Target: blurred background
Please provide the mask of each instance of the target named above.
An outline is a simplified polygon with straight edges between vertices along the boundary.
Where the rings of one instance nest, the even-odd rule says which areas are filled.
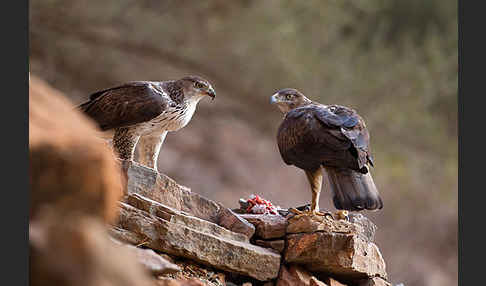
[[[232,208],[238,207],[238,199],[258,194],[283,207],[298,206],[309,203],[311,194],[303,171],[284,164],[279,154],[275,137],[282,115],[268,100],[276,90],[286,87],[297,88],[310,98],[321,103],[345,105],[356,109],[365,120],[371,135],[371,149],[375,157],[374,179],[385,203],[383,211],[363,213],[378,225],[377,242],[385,259],[390,281],[407,285],[457,285],[457,203],[458,181],[457,101],[458,59],[457,2],[436,0],[300,1],[213,0],[209,1],[110,0],[102,1],[30,0],[30,71],[60,90],[76,104],[85,100],[91,92],[132,80],[167,80],[189,75],[199,75],[208,79],[217,91],[216,101],[201,101],[191,123],[182,130],[168,135],[159,157],[159,169],[192,190]],[[321,208],[335,210],[325,188],[321,196]]]

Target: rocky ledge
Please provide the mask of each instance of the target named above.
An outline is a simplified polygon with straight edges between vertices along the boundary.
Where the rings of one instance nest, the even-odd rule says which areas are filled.
[[[97,131],[94,124],[74,111],[74,107],[61,96],[34,77],[29,85],[29,150],[31,197],[29,218],[30,280],[33,286],[57,285],[62,286],[90,285],[95,286],[181,286],[200,285],[219,286],[352,285],[364,286],[388,285],[385,263],[374,240],[376,226],[363,215],[351,215],[348,220],[338,220],[327,217],[298,215],[294,216],[285,209],[274,210],[269,202],[257,196],[246,202],[256,203],[265,202],[274,214],[247,214],[255,205],[232,210],[201,196],[164,175],[134,162],[116,160],[104,142],[97,138]],[[72,132],[72,126],[77,126],[76,132]]]
[[[112,225],[110,233],[113,238],[128,244],[150,249],[150,254],[139,254],[142,264],[158,278],[158,285],[185,285],[167,283],[182,283],[178,275],[189,279],[182,269],[192,264],[205,274],[201,276],[192,275],[191,279],[203,284],[186,284],[190,285],[219,285],[214,281],[219,281],[220,285],[277,285],[388,285],[384,259],[374,241],[376,226],[361,214],[351,214],[348,220],[339,220],[324,216],[252,214],[238,213],[195,193],[166,176],[135,162],[120,161],[126,182],[125,194],[119,205],[119,219]],[[217,274],[219,278],[211,282],[203,277],[209,272]],[[183,260],[185,264],[181,266],[171,263],[178,260]],[[157,260],[153,255],[163,257]]]

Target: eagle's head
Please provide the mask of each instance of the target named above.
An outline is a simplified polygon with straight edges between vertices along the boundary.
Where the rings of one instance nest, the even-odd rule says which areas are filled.
[[[280,90],[271,96],[270,100],[271,104],[276,104],[279,109],[284,113],[286,113],[295,108],[309,104],[312,102],[300,92],[298,90],[290,88],[286,88]]]
[[[187,100],[194,101],[192,100],[198,101],[204,97],[204,96],[208,96],[214,99],[216,95],[216,92],[208,81],[200,77],[196,76],[188,76],[182,78],[177,81],[179,85],[182,89],[184,94],[184,98]]]

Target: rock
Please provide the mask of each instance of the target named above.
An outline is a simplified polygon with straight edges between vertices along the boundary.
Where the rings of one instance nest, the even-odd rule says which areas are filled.
[[[206,284],[201,281],[197,279],[191,278],[192,279],[183,280],[179,281],[180,285],[183,286],[207,286],[207,284]]]
[[[282,253],[285,247],[285,241],[283,240],[255,240],[255,244],[266,248],[270,248],[275,250],[279,252],[280,253]]]
[[[310,281],[309,286],[330,286],[325,283],[321,281],[314,277],[311,277]]]
[[[374,242],[375,235],[377,228],[377,226],[366,217],[364,215],[357,213],[353,213],[348,216],[350,222],[357,226],[357,230],[359,235],[360,235],[366,240],[369,242]]]
[[[296,266],[292,266],[288,268],[282,264],[279,276],[277,281],[276,286],[309,286],[312,275],[305,270],[301,268]]]
[[[349,214],[350,221],[333,219],[328,216],[295,216],[288,219],[287,233],[309,233],[321,231],[332,233],[355,234],[368,242],[374,242],[376,227],[371,221],[361,214]]]
[[[374,276],[378,276],[386,278],[385,263],[376,245],[366,241],[356,235],[339,233],[317,232],[313,233],[307,233],[291,234],[287,235],[287,247],[284,256],[284,260],[289,263],[295,263],[303,265],[310,271],[328,273],[338,278],[343,277],[347,279],[361,279]]]
[[[224,227],[234,232],[240,233],[245,235],[250,239],[254,235],[255,231],[255,227],[245,219],[235,213],[227,208],[222,208],[219,214],[218,224],[223,227]]]
[[[300,216],[295,216],[288,219],[287,233],[311,233],[319,231],[324,231],[328,232],[339,233],[352,234],[357,233],[356,227],[351,223],[344,220],[337,220],[330,218],[326,216],[317,216],[304,215]]]
[[[165,259],[150,249],[144,249],[136,247],[129,245],[125,245],[135,253],[140,263],[155,276],[159,275],[175,273],[181,270],[178,266]]]
[[[264,283],[263,286],[275,286],[275,283],[272,281],[271,281]]]
[[[54,207],[59,216],[71,214],[76,211],[81,214],[99,217],[110,223],[117,217],[117,202],[122,194],[121,174],[112,152],[97,135],[99,131],[93,122],[77,111],[72,103],[65,97],[34,76],[30,80],[29,89],[29,170],[31,191],[30,196],[30,219],[35,219],[40,209],[46,206]]]
[[[134,245],[141,243],[139,242],[144,238],[140,235],[114,226],[108,229],[108,231],[111,236],[112,237],[122,242],[123,242]]]
[[[121,162],[122,168],[126,176],[126,194],[138,194],[150,199],[156,201],[174,209],[188,213],[196,217],[216,223],[219,218],[219,212],[222,206],[215,202],[203,197],[196,193],[194,193],[188,188],[178,184],[166,175],[158,173],[152,169],[135,162],[126,160]]]
[[[156,280],[156,286],[206,286],[208,285],[204,283],[197,279],[191,278],[193,279],[177,279],[164,278]]]
[[[31,286],[45,286],[49,285],[66,286],[79,286],[83,285],[102,286],[149,286],[153,283],[140,264],[136,262],[136,256],[126,248],[111,242],[106,232],[105,225],[100,219],[89,216],[79,216],[77,212],[70,215],[60,216],[55,209],[43,209],[29,224],[29,238],[30,252],[29,267],[30,273],[29,278]]]
[[[357,284],[359,286],[392,286],[392,284],[383,279],[379,277],[372,277],[374,278],[369,278],[358,281]]]
[[[189,221],[179,220],[177,222],[167,221],[126,204],[120,202],[121,208],[118,226],[140,235],[140,242],[146,242],[145,246],[166,253],[191,259],[218,269],[245,275],[264,281],[277,277],[280,264],[280,255],[261,247],[215,234],[211,234],[205,227],[205,224],[193,224]],[[219,227],[215,224],[214,228]]]
[[[345,286],[347,285],[343,284],[340,282],[332,278],[328,277],[325,281],[328,286]]]
[[[280,238],[285,236],[286,232],[287,224],[287,220],[283,217],[279,215],[263,214],[241,214],[240,216],[248,221],[254,225],[256,229],[255,235],[260,238],[267,239]]]
[[[143,210],[151,214],[173,223],[178,223],[205,233],[212,235],[216,235],[227,239],[245,242],[249,242],[248,237],[242,234],[233,232],[214,223],[209,222],[196,217],[191,216],[186,213],[167,207],[162,204],[144,197],[138,194],[131,194],[126,197],[126,202],[138,209]]]

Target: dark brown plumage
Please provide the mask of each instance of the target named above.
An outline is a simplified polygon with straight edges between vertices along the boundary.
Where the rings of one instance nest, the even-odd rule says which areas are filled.
[[[278,130],[277,141],[280,153],[285,163],[289,165],[293,165],[305,171],[313,192],[312,209],[315,213],[318,209],[318,202],[322,181],[322,166],[325,170],[325,175],[333,195],[333,201],[336,209],[355,211],[381,209],[383,204],[369,172],[369,166],[373,166],[373,161],[369,147],[369,133],[362,118],[353,109],[338,105],[325,105],[313,102],[295,89],[283,89],[272,96],[272,103],[276,103],[285,116]]]
[[[198,102],[205,96],[215,97],[215,92],[208,81],[196,76],[190,76],[176,80],[160,82],[146,81],[139,81],[131,82],[114,87],[95,92],[90,96],[88,101],[77,107],[97,123],[102,130],[115,129],[113,145],[116,152],[120,158],[132,160],[135,148],[140,136],[151,137],[149,146],[144,147],[151,150],[149,166],[156,169],[156,163],[160,147],[168,131],[176,131],[187,125],[194,113]]]

